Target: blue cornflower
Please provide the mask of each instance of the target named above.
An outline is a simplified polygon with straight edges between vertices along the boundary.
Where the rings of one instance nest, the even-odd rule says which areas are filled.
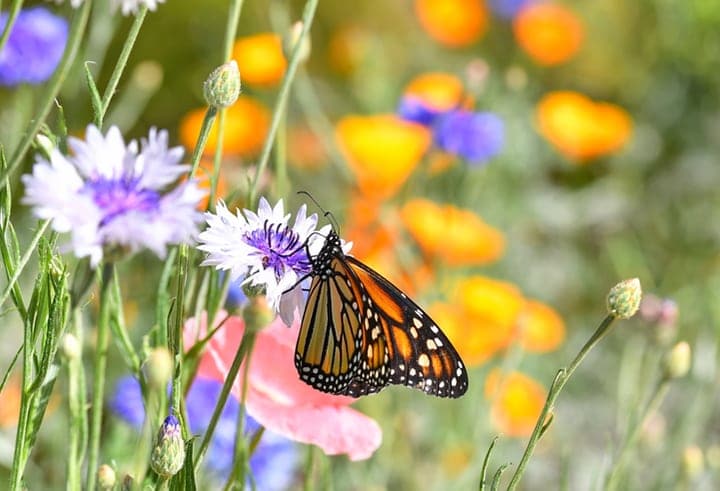
[[[42,7],[21,10],[14,24],[6,45],[0,54],[0,85],[7,86],[13,86],[23,83],[38,84],[47,80],[53,73],[62,57],[68,37],[68,23],[64,18],[53,15],[50,11]],[[4,30],[8,17],[7,13],[0,13],[0,33]]]
[[[521,9],[535,1],[536,0],[489,0],[488,4],[492,11],[499,16],[505,19],[513,19]]]
[[[396,112],[399,117],[406,121],[417,123],[426,126],[432,126],[443,112],[437,109],[434,109],[420,98],[411,96],[406,96],[401,99],[400,104]]]
[[[317,214],[306,216],[306,206],[302,205],[298,211],[293,226],[289,224],[290,214],[285,214],[282,199],[273,208],[265,198],[261,198],[257,213],[247,210],[231,213],[222,201],[217,203],[216,213],[206,213],[208,228],[199,235],[199,249],[208,254],[203,264],[230,271],[232,282],[244,277],[243,283],[264,287],[269,306],[281,315],[288,326],[292,323],[296,309],[301,311],[300,307],[303,302],[302,288],[297,283],[312,270],[308,249],[313,252],[322,242],[328,231],[319,230],[316,234]]]
[[[434,127],[434,141],[437,147],[445,151],[462,157],[472,163],[483,163],[499,153],[502,148],[504,140],[504,123],[497,115],[487,112],[472,112],[464,110],[448,111],[438,119]]]
[[[137,142],[133,141],[126,145],[118,127],[111,127],[105,136],[92,124],[86,129],[86,139],[69,138],[68,144],[73,154],[65,157],[57,148],[52,150],[49,160],[38,156],[31,175],[21,177],[26,188],[23,202],[33,207],[34,214],[39,218],[52,220],[52,228],[59,232],[71,232],[73,249],[77,257],[90,257],[92,265],[97,265],[107,251],[136,251],[147,247],[162,258],[165,254],[167,245],[189,241],[195,234],[203,215],[195,208],[205,193],[193,179],[177,184],[178,179],[189,170],[189,166],[180,164],[183,154],[182,147],[168,148],[168,132],[151,129],[147,139],[143,139],[139,149]]]
[[[270,491],[287,489],[292,482],[295,467],[298,459],[297,448],[290,440],[265,430],[258,446],[250,459],[250,466],[257,489]],[[213,477],[220,481],[226,480],[232,468],[239,402],[230,396],[220,417],[204,462]],[[197,435],[204,432],[208,425],[222,387],[220,382],[198,376],[193,383],[187,395],[186,403],[190,433]],[[132,426],[139,430],[145,417],[140,385],[132,376],[126,376],[118,381],[110,405],[114,413]],[[246,426],[247,434],[254,434],[261,426],[247,415]]]

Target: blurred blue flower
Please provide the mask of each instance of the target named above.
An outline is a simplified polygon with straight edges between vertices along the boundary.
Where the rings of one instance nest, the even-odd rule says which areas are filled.
[[[250,465],[256,488],[261,491],[278,491],[288,489],[292,483],[294,471],[298,459],[297,448],[292,441],[271,432],[265,431],[250,460]],[[239,402],[230,396],[222,413],[212,439],[205,462],[213,477],[220,481],[226,480],[232,468]],[[208,425],[223,384],[214,380],[198,377],[189,390],[186,400],[189,427],[192,434],[202,434]],[[144,410],[139,382],[131,376],[121,378],[117,383],[109,406],[115,414],[135,428],[140,429],[144,419]],[[252,417],[246,416],[246,431],[251,435],[261,427]]]
[[[472,112],[464,110],[455,110],[443,114],[438,120],[434,128],[434,140],[437,147],[445,151],[462,157],[472,163],[481,163],[486,161],[499,153],[504,143],[504,123],[497,115],[487,112]]]
[[[500,17],[507,19],[513,19],[522,8],[534,2],[536,0],[489,0],[488,4],[491,10]]]
[[[399,106],[397,110],[397,115],[404,120],[421,124],[425,126],[432,126],[442,113],[441,111],[434,109],[429,106],[419,98],[410,96],[407,96],[402,98]]]
[[[42,7],[38,7],[24,10],[19,13],[6,44],[0,55],[0,85],[7,86],[13,86],[23,83],[38,84],[44,82],[53,74],[63,54],[68,36],[68,23],[64,18],[53,15],[50,11]],[[0,13],[0,33],[4,30],[9,16],[5,13]]]

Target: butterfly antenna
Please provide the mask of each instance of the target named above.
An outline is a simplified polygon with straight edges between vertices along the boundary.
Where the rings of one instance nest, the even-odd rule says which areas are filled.
[[[330,211],[325,210],[313,196],[308,192],[303,190],[296,193],[307,196],[317,207],[323,214],[324,217],[328,218],[332,225],[335,230],[339,230],[339,226],[337,221],[334,216]]]

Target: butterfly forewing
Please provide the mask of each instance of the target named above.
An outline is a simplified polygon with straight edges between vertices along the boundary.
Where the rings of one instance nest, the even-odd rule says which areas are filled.
[[[466,391],[468,383],[466,370],[459,356],[447,338],[429,316],[414,302],[381,275],[359,261],[343,253],[339,237],[333,230],[328,237],[319,254],[312,259],[312,280],[296,349],[296,363],[301,379],[321,391],[357,397],[378,391],[390,384],[400,384],[415,387],[429,394],[444,397],[459,397]]]

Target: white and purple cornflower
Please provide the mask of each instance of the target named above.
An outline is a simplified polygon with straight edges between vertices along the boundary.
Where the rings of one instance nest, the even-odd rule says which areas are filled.
[[[33,207],[33,214],[42,219],[51,219],[54,231],[71,233],[71,248],[77,257],[88,257],[95,267],[107,253],[133,252],[146,248],[163,258],[168,245],[189,242],[195,235],[203,216],[197,209],[198,202],[205,194],[195,180],[177,181],[189,170],[189,166],[180,164],[184,152],[181,147],[168,148],[168,132],[151,129],[147,139],[142,139],[140,147],[135,140],[126,145],[118,127],[111,127],[104,136],[94,125],[88,125],[85,140],[69,138],[68,143],[73,155],[65,156],[56,147],[51,151],[49,160],[38,156],[30,174],[21,177],[26,189],[23,203]]]
[[[242,284],[263,287],[270,307],[281,315],[287,325],[291,325],[296,309],[300,310],[303,300],[302,290],[297,283],[313,269],[308,251],[315,251],[323,242],[328,230],[315,231],[318,219],[316,214],[306,215],[306,206],[302,205],[298,211],[293,225],[288,224],[292,214],[285,214],[282,199],[273,208],[265,198],[260,198],[257,214],[249,210],[230,212],[222,201],[217,202],[216,213],[206,213],[208,228],[199,235],[199,249],[208,254],[203,264],[222,270],[229,270],[232,282],[244,277]]]
[[[68,37],[68,22],[63,18],[55,15],[43,7],[36,7],[20,11],[12,28],[6,44],[0,53],[0,86],[15,86],[23,83],[38,84],[45,82],[54,72],[62,57]],[[0,32],[4,31],[8,18],[8,13],[0,13]]]

